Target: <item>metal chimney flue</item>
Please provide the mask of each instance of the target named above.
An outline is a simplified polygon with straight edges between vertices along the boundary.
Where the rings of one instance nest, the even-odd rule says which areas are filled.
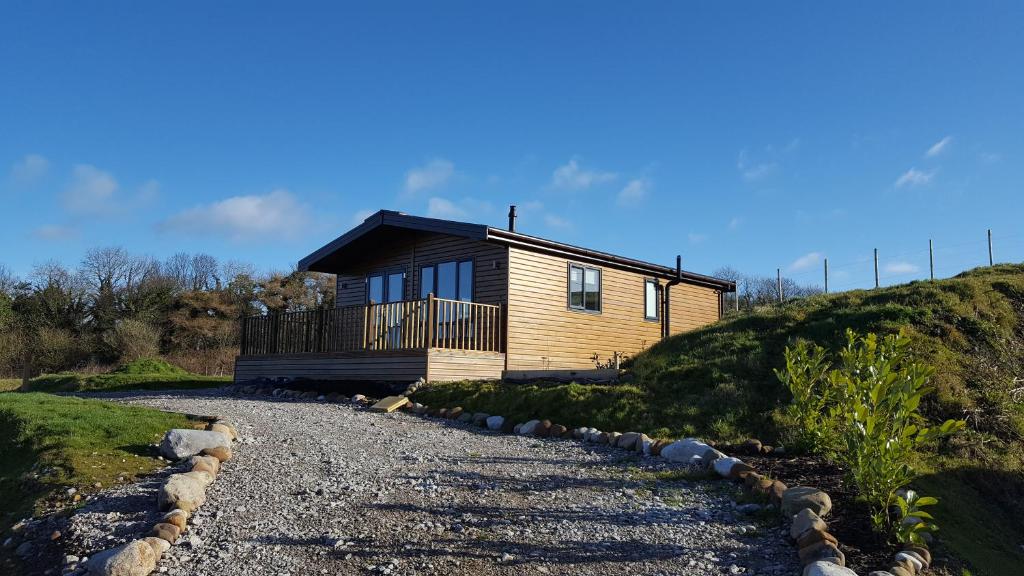
[[[508,229],[511,233],[516,231],[516,222],[517,214],[516,205],[510,205],[508,216]]]

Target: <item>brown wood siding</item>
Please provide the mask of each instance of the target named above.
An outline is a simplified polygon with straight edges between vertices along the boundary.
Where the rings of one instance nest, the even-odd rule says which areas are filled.
[[[500,380],[504,369],[505,355],[501,353],[483,352],[453,351],[432,349],[428,351],[428,374],[427,379],[431,382],[444,382],[468,380]]]
[[[670,333],[674,335],[695,329],[720,320],[719,293],[715,289],[687,284],[679,284],[670,288]]]
[[[278,378],[323,380],[413,381],[427,374],[427,360],[425,351],[401,351],[393,353],[334,353],[256,356],[238,356],[235,363],[234,381],[238,383],[262,379],[274,379]]]
[[[378,272],[404,271],[407,275],[405,299],[419,298],[419,269],[425,265],[470,259],[474,260],[474,302],[490,304],[504,304],[506,299],[508,251],[504,246],[476,240],[438,234],[399,235],[393,241],[378,248],[372,258],[365,263],[351,267],[337,273],[337,306],[366,304],[365,276]]]
[[[507,370],[526,370],[594,369],[594,354],[603,365],[612,358],[614,352],[621,352],[631,356],[658,342],[661,334],[661,322],[645,320],[644,295],[644,281],[650,276],[599,266],[584,265],[599,268],[602,273],[602,309],[600,314],[570,310],[567,305],[567,272],[570,259],[510,247],[509,258],[509,284]],[[672,327],[675,334],[718,320],[718,300],[716,290],[680,283],[672,288]],[[659,285],[664,286],[667,282],[660,280]]]
[[[644,320],[644,275],[599,266],[602,272],[602,309],[599,314],[569,310],[567,306],[568,259],[510,247],[509,264],[508,347],[508,370],[584,369],[597,367],[593,358],[596,352],[601,363],[607,362],[616,351],[632,355],[657,342],[660,336],[660,322]]]

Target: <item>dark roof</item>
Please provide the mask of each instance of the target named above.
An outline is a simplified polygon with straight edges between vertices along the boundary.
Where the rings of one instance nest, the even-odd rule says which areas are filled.
[[[381,210],[367,218],[364,222],[299,261],[298,270],[309,271],[331,272],[329,264],[330,256],[348,246],[352,245],[371,232],[383,228],[394,228],[444,234],[497,243],[560,256],[589,263],[599,264],[650,275],[665,279],[674,279],[678,271],[674,268],[624,257],[485,225],[414,216],[390,210]],[[682,271],[681,280],[688,283],[712,287],[728,292],[735,291],[735,282],[686,271]]]

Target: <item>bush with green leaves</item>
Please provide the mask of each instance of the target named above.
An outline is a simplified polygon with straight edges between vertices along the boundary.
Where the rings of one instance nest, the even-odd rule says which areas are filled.
[[[801,342],[786,349],[786,369],[776,373],[794,395],[786,414],[798,427],[797,437],[805,440],[811,449],[834,458],[847,468],[850,479],[863,499],[868,503],[876,529],[892,528],[887,507],[896,500],[895,494],[915,478],[912,463],[918,448],[954,433],[964,427],[964,421],[948,420],[938,426],[929,426],[919,411],[922,398],[933,390],[927,383],[935,370],[913,359],[909,338],[902,333],[880,337],[872,333],[861,336],[847,329],[847,345],[839,352],[838,368],[829,371],[825,351],[820,347]]]
[[[897,511],[894,531],[896,539],[901,543],[910,543],[923,545],[927,542],[925,535],[936,532],[938,528],[931,514],[923,510],[924,507],[938,504],[938,498],[918,495],[914,490],[905,490],[900,493],[894,494],[893,501]]]
[[[839,439],[836,421],[836,390],[828,376],[830,364],[826,358],[826,349],[803,340],[785,350],[785,370],[775,370],[775,374],[791,393],[792,400],[785,410],[787,445],[801,452],[831,453]]]

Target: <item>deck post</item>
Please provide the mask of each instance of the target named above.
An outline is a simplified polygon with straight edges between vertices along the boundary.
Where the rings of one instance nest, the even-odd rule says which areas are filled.
[[[435,319],[435,297],[432,291],[427,297],[427,339],[425,348],[432,348],[434,344],[434,340],[436,332]]]
[[[369,349],[370,333],[370,325],[369,321],[370,315],[369,310],[372,305],[372,301],[368,304],[363,306],[364,316],[364,324],[362,334],[362,344],[361,349],[365,350]]]
[[[317,352],[324,352],[324,329],[326,309],[319,307],[316,310],[316,327],[315,350]]]
[[[247,318],[243,315],[240,320],[240,355],[247,355],[247,334],[248,323]]]

